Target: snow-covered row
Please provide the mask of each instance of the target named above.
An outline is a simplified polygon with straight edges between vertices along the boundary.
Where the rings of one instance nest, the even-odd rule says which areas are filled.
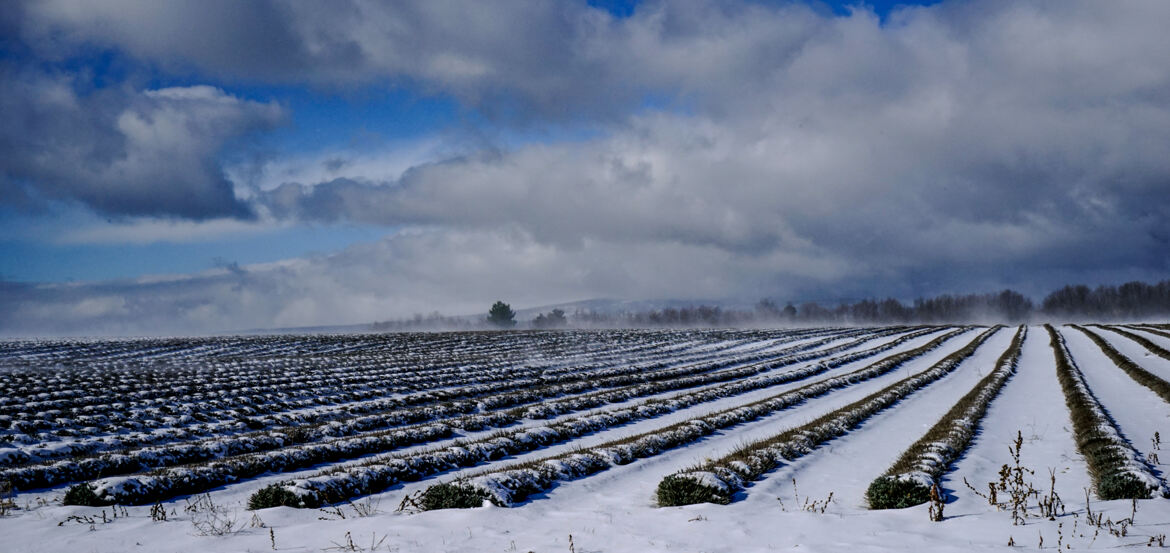
[[[0,406],[0,415],[11,411],[60,410],[94,406],[82,413],[88,417],[112,403],[153,405],[149,400],[181,397],[186,400],[220,400],[258,388],[270,394],[296,392],[308,388],[318,397],[330,395],[332,386],[341,386],[340,390],[359,391],[372,384],[383,390],[391,382],[395,388],[420,384],[445,386],[453,384],[443,375],[481,380],[492,369],[535,371],[542,367],[529,367],[539,351],[549,348],[571,355],[572,351],[563,351],[553,339],[542,345],[538,339],[531,344],[516,340],[516,347],[502,352],[499,347],[469,357],[465,352],[444,350],[441,345],[419,344],[419,351],[429,352],[424,356],[409,352],[356,356],[321,356],[306,352],[296,357],[275,359],[266,358],[205,362],[201,359],[172,359],[170,364],[140,366],[135,364],[106,366],[94,364],[51,372],[15,372],[0,385],[0,393],[8,404],[8,394],[14,391],[37,391],[10,405]],[[52,383],[64,379],[77,389],[66,391],[54,390]],[[679,351],[663,352],[664,358],[676,357]],[[54,401],[40,401],[61,395],[65,396]]]
[[[1165,328],[1170,325],[1161,325],[1143,324],[1141,325],[1129,325],[1129,328],[1151,334],[1166,339],[1170,339],[1170,329]]]
[[[342,355],[320,353],[319,348],[304,346],[305,339],[285,339],[291,343],[278,348],[266,345],[251,349],[291,349],[296,355],[272,356],[256,352],[251,356],[209,359],[201,355],[178,355],[147,362],[137,359],[114,363],[102,360],[66,359],[68,365],[34,364],[29,370],[12,365],[12,359],[3,355],[5,343],[0,342],[0,364],[9,377],[0,382],[0,415],[20,411],[64,410],[89,406],[100,408],[110,403],[132,403],[202,394],[217,400],[258,385],[270,392],[297,391],[309,383],[318,395],[329,392],[319,384],[350,386],[384,385],[391,376],[395,385],[432,382],[446,374],[461,377],[494,368],[525,367],[559,367],[577,361],[593,363],[595,358],[623,363],[639,360],[637,355],[613,356],[634,345],[657,344],[663,347],[643,353],[658,359],[680,358],[685,352],[676,350],[675,342],[687,343],[686,336],[672,331],[653,334],[645,332],[526,334],[507,335],[471,334],[457,341],[441,335],[378,337],[376,347]],[[772,332],[754,331],[691,332],[700,339],[697,345],[718,346],[701,352],[711,354],[743,342],[776,337],[797,336],[826,329]],[[111,341],[111,348],[135,348],[136,342]],[[247,338],[247,342],[272,343],[272,337]],[[345,337],[342,341],[370,342],[372,337]]]
[[[446,411],[451,416],[465,415],[479,410],[504,408],[592,390],[674,378],[686,374],[697,374],[741,363],[770,358],[790,350],[804,350],[833,341],[833,336],[776,352],[767,351],[727,356],[708,362],[673,368],[671,362],[663,362],[654,367],[642,366],[640,371],[604,369],[584,370],[572,375],[561,374],[547,382],[541,374],[526,379],[512,372],[493,377],[492,382],[459,388],[427,391],[414,394],[349,403],[333,407],[298,410],[278,410],[289,405],[284,402],[267,411],[275,414],[260,418],[255,410],[247,411],[250,416],[245,422],[235,418],[225,422],[197,424],[186,416],[187,424],[177,423],[173,427],[150,432],[109,437],[99,435],[50,447],[44,441],[33,441],[0,459],[0,466],[13,466],[57,458],[99,454],[105,451],[117,451],[156,444],[173,443],[209,436],[217,438],[267,427],[276,432],[330,436],[339,436],[429,420],[435,411]],[[342,429],[335,422],[324,432],[303,427],[345,419]],[[422,405],[406,415],[396,411]],[[646,370],[660,367],[671,368],[665,371]],[[194,416],[206,415],[206,407]],[[464,398],[475,400],[452,404]],[[368,417],[353,417],[368,412]],[[294,425],[297,429],[281,428]],[[443,404],[441,409],[433,406]]]
[[[942,378],[954,370],[1001,327],[995,327],[979,334],[969,343],[926,370],[896,382],[861,400],[822,416],[815,420],[746,446],[728,456],[664,478],[658,486],[658,500],[661,506],[684,505],[705,502],[726,504],[750,482],[772,470],[782,462],[796,459],[809,453],[827,441],[845,434],[867,419],[897,403],[901,399]]]
[[[979,381],[973,389],[965,395],[882,475],[872,482],[866,492],[868,504],[872,509],[902,508],[925,503],[930,500],[931,488],[938,484],[944,474],[969,446],[990,405],[1016,371],[1018,360],[1027,332],[1026,326],[1020,326],[1009,346],[997,361],[993,370]]]
[[[1140,344],[1152,353],[1166,360],[1170,360],[1170,351],[1162,347],[1145,337],[1117,326],[1093,325],[1099,328],[1107,330],[1130,339]]]
[[[712,373],[628,387],[616,390],[545,402],[525,409],[524,416],[530,418],[549,418],[566,413],[609,403],[615,403],[653,394],[748,378],[795,364],[829,356],[854,349],[871,340],[904,332],[903,328],[897,327],[888,330],[876,332],[846,343],[825,349],[806,350],[828,344],[826,340],[809,347],[801,348],[776,359]],[[889,342],[828,359],[817,364],[821,369],[826,370],[882,353],[923,335],[938,332],[937,328],[929,328],[911,332]]]
[[[282,487],[297,494],[301,506],[314,506],[377,492],[399,482],[407,482],[440,472],[537,449],[551,443],[561,442],[608,427],[655,416],[725,396],[726,392],[716,389],[685,394],[666,400],[646,403],[639,406],[611,411],[501,435],[472,443],[463,443],[438,450],[411,455],[393,456],[376,459],[362,465],[325,472],[317,476],[285,482]],[[892,355],[857,371],[815,383],[759,401],[682,422],[647,433],[643,437],[654,440],[653,436],[668,436],[676,430],[697,425],[706,426],[708,432],[755,418],[846,386],[885,374],[914,358],[941,346],[945,341],[967,330],[959,328],[917,348]],[[823,372],[822,368],[814,366],[792,371],[788,381]],[[693,435],[692,440],[701,436]]]
[[[961,329],[935,339],[923,346],[887,357],[859,370],[813,383],[767,398],[707,415],[693,418],[659,429],[599,445],[585,450],[526,463],[521,467],[503,467],[471,478],[462,488],[486,493],[493,503],[505,506],[524,499],[533,493],[546,489],[558,481],[584,476],[638,459],[654,456],[666,450],[688,444],[722,429],[758,419],[844,387],[887,374],[905,363],[938,347],[944,342],[967,330]],[[820,369],[816,365],[808,370]]]
[[[387,433],[353,439],[336,440],[321,444],[304,444],[282,450],[255,454],[202,465],[167,469],[136,476],[108,478],[95,483],[98,503],[140,504],[179,494],[211,488],[264,472],[264,466],[273,472],[303,468],[324,462],[330,462],[448,436],[436,429],[444,425],[428,425],[424,436],[417,436],[413,430]],[[470,454],[465,443],[447,449],[454,452],[446,457],[447,467],[493,459],[503,454],[513,454],[632,421],[660,416],[679,409],[773,385],[809,377],[825,371],[824,367],[814,366],[779,375],[774,378],[740,382],[661,400],[654,400],[626,408],[558,422],[547,426],[505,433],[482,441],[498,445],[505,441],[509,442],[504,450],[480,447]],[[956,330],[917,350],[928,351],[962,330]],[[387,444],[382,450],[375,449],[379,438]],[[891,357],[913,357],[905,352]],[[435,457],[429,451],[422,457]]]
[[[1095,343],[1109,359],[1132,379],[1157,395],[1165,402],[1170,403],[1170,383],[1140,366],[1118,350],[1100,335],[1084,327],[1077,325],[1068,325],[1082,333]]]
[[[269,361],[244,360],[246,366],[240,370],[238,360],[228,364],[226,373],[217,365],[198,367],[197,382],[189,382],[180,374],[159,374],[158,369],[115,371],[96,371],[107,394],[117,394],[118,411],[122,411],[150,398],[182,396],[187,402],[208,400],[222,401],[230,390],[215,383],[222,379],[234,389],[245,383],[243,390],[258,389],[287,402],[289,398],[280,394],[282,383],[293,382],[295,390],[308,389],[319,403],[337,382],[375,383],[380,391],[388,385],[401,390],[404,383],[417,387],[421,385],[431,388],[463,383],[540,374],[545,366],[552,365],[560,367],[560,363],[534,363],[538,350],[573,356],[557,348],[555,340],[549,339],[551,343],[539,348],[535,345],[520,348],[521,353],[533,355],[521,358],[520,366],[512,367],[514,356],[501,355],[485,364],[470,363],[451,352],[433,349],[431,355],[462,362],[441,369],[446,373],[460,377],[457,381],[435,379],[434,372],[418,364],[423,360],[414,355],[405,357],[405,363],[395,363],[395,357],[342,358],[305,356],[279,360],[280,366],[272,367]],[[54,396],[46,382],[39,380],[14,387],[16,391],[25,392],[36,390],[35,394],[25,393],[18,403],[10,397],[1,399],[14,402],[16,406],[0,407],[0,414],[11,408],[26,412],[67,407],[61,404],[46,405],[38,398]],[[607,367],[632,365],[645,369],[646,360],[666,360],[663,366],[676,365],[690,359],[687,355],[672,348],[645,353],[648,357],[626,357]],[[106,379],[115,377],[121,372],[132,378],[131,382],[152,384],[145,390],[137,390],[119,380],[111,384]],[[751,334],[756,337],[802,335],[810,333],[825,334],[825,330]],[[85,403],[110,404],[100,395],[86,396],[84,403],[68,407],[82,407]],[[67,377],[94,370],[68,369],[60,372]],[[701,354],[709,357],[719,355],[720,348],[706,350]],[[494,378],[492,366],[502,367],[507,371]],[[591,362],[573,370],[601,368]],[[95,410],[85,409],[82,416],[95,417]],[[607,357],[611,352],[597,352],[599,357]],[[97,392],[93,383],[84,388]],[[733,346],[743,341],[724,342]],[[418,349],[425,350],[428,346],[424,344]],[[529,339],[539,342],[543,337]],[[258,362],[260,367],[248,368]]]
[[[229,436],[230,432],[223,432],[209,440],[150,447],[138,436],[114,440],[96,440],[48,449],[42,444],[24,448],[0,447],[0,465],[24,465],[34,458],[72,457],[69,461],[0,471],[0,479],[6,475],[22,489],[27,486],[45,486],[71,482],[79,478],[93,478],[182,463],[199,462],[238,454],[269,450],[289,444],[349,436],[411,424],[450,419],[456,428],[475,430],[468,423],[499,426],[513,423],[522,414],[514,413],[507,416],[492,411],[610,387],[672,379],[688,374],[698,374],[725,366],[793,351],[802,351],[832,342],[836,338],[830,337],[772,352],[754,353],[704,364],[695,364],[676,370],[624,375],[609,378],[580,376],[577,383],[526,387],[514,382],[503,383],[506,390],[521,389],[487,396],[472,392],[490,393],[491,388],[455,391],[450,390],[365,403],[339,410],[283,414],[282,422],[297,422],[297,426],[277,427],[265,432],[254,432],[240,436]],[[660,390],[644,389],[645,395],[671,389],[681,389],[740,377],[723,375],[665,386]],[[173,432],[160,437],[160,441],[177,442],[188,434]],[[132,447],[136,449],[127,453],[94,455],[105,451],[120,451]],[[899,329],[887,329],[871,334],[881,336],[896,333]],[[377,407],[385,410],[364,416],[353,416]],[[204,424],[202,433],[213,433],[217,427]],[[412,403],[431,403],[422,407],[402,409]],[[474,398],[460,401],[457,394],[467,395]],[[469,417],[472,413],[488,414],[484,417]]]
[[[1098,496],[1103,499],[1147,498],[1154,494],[1166,495],[1167,491],[1164,486],[1121,433],[1116,424],[1100,404],[1087,385],[1084,376],[1069,352],[1063,336],[1050,325],[1044,325],[1050,338],[1056,364],[1057,374],[1072,420],[1078,449],[1087,461]]]
[[[519,403],[540,401],[548,395],[555,397],[565,390],[537,388],[503,396],[456,402],[404,411],[392,411],[374,416],[358,417],[328,424],[213,439],[202,442],[142,448],[131,451],[0,470],[0,480],[9,481],[18,490],[52,486],[179,465],[215,460],[220,461],[210,472],[219,475],[205,478],[210,482],[218,482],[227,476],[228,466],[232,476],[241,477],[254,473],[254,461],[246,460],[239,462],[230,457],[276,450],[297,444],[298,451],[273,456],[278,460],[273,471],[300,468],[306,464],[333,461],[374,452],[378,453],[451,435],[454,430],[479,430],[486,427],[502,427],[518,422],[518,414],[492,411]],[[759,372],[752,370],[742,374],[722,375],[705,379],[695,377],[636,387],[639,393],[625,393],[627,399],[714,382],[723,382]],[[382,431],[361,435],[359,440],[337,440],[338,437],[355,436],[378,429],[438,421],[451,428],[446,434],[429,431],[419,435],[406,428],[411,440],[403,440],[399,434]],[[306,455],[309,446],[299,444],[325,442],[319,453]],[[0,447],[0,459],[22,453],[17,449]],[[591,407],[596,402],[584,401],[575,410]],[[896,329],[875,333],[879,336],[901,331]],[[931,329],[910,334],[916,336],[935,330]],[[750,390],[751,386],[738,388],[743,391]],[[757,387],[771,384],[758,382]],[[807,358],[809,354],[791,357]]]

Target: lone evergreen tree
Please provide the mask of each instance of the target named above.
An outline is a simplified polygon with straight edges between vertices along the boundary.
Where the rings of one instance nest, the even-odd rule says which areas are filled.
[[[488,322],[496,326],[504,328],[512,327],[516,324],[515,317],[515,312],[511,309],[509,305],[500,301],[496,301],[491,307],[488,314]]]

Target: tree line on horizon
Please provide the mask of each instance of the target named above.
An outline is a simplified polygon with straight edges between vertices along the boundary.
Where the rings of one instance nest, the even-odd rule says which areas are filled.
[[[800,325],[823,324],[892,324],[1023,323],[1037,321],[1129,321],[1170,317],[1170,279],[1153,284],[1136,281],[1116,286],[1104,285],[1093,288],[1083,285],[1068,285],[1050,293],[1037,305],[1023,294],[1009,289],[993,293],[958,295],[947,294],[915,300],[909,304],[890,298],[880,300],[868,299],[825,306],[815,302],[787,303],[782,307],[772,299],[764,298],[751,309],[729,309],[706,305],[635,312],[607,313],[579,309],[569,315],[559,308],[524,322],[515,320],[515,312],[503,301],[495,301],[484,320],[443,316],[436,312],[428,316],[416,315],[410,319],[374,323],[373,330],[464,330],[512,328],[554,329],[559,328],[728,327],[786,324]]]

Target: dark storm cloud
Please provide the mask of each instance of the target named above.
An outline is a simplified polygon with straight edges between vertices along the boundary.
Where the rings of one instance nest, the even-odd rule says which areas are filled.
[[[412,86],[454,96],[488,114],[509,118],[596,116],[620,116],[648,92],[664,92],[664,97],[715,86],[730,91],[736,88],[735,80],[753,75],[799,48],[804,35],[824,23],[809,9],[797,4],[768,7],[751,3],[691,1],[643,2],[634,18],[620,19],[580,2],[526,0],[498,3],[440,1],[382,2],[339,1],[322,3],[266,1],[240,3],[223,0],[196,3],[132,1],[94,3],[80,0],[52,0],[27,4],[21,37],[43,56],[64,56],[88,46],[113,47],[165,69],[180,71],[195,70],[213,79],[249,82],[308,84],[329,88],[372,83]]]

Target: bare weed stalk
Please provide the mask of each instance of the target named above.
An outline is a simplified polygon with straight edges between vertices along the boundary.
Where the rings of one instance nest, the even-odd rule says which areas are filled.
[[[187,505],[183,510],[191,516],[191,523],[199,535],[206,536],[220,536],[238,533],[243,528],[234,512],[226,507],[215,504],[209,494],[203,494],[187,500]]]
[[[5,516],[18,509],[14,497],[13,485],[8,481],[0,481],[0,516]]]
[[[936,522],[941,522],[944,518],[944,511],[945,503],[937,483],[931,485],[931,489],[930,506],[928,511],[930,520]]]

